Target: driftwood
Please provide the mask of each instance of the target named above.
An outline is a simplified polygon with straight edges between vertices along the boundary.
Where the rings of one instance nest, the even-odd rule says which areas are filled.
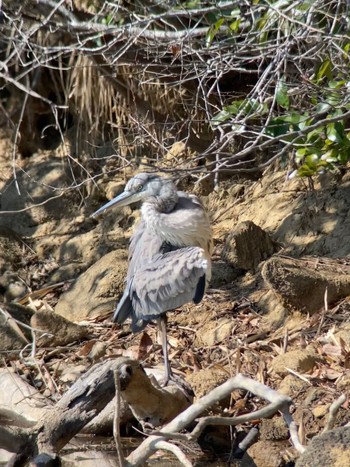
[[[123,461],[123,467],[140,466],[155,452],[160,449],[168,450],[178,457],[179,461],[186,466],[191,466],[191,462],[185,457],[183,452],[174,449],[174,445],[168,442],[171,439],[179,439],[192,441],[197,439],[207,425],[228,425],[233,426],[261,418],[265,418],[270,417],[279,411],[282,414],[289,428],[292,443],[299,453],[304,452],[305,448],[299,441],[297,427],[293,420],[289,410],[292,400],[287,396],[280,394],[276,391],[258,382],[240,374],[237,375],[201,398],[160,430],[151,435]],[[198,417],[214,404],[226,397],[235,389],[244,389],[270,402],[270,404],[264,408],[248,414],[235,417],[204,417],[198,420]],[[199,421],[192,432],[186,435],[179,432],[190,425],[196,420]]]
[[[305,449],[299,441],[297,427],[290,414],[289,407],[292,402],[290,398],[277,392],[258,382],[240,374],[230,379],[191,405],[190,400],[183,389],[178,386],[163,388],[149,378],[138,361],[123,358],[119,358],[95,365],[66,392],[58,403],[45,409],[37,422],[29,421],[19,413],[11,413],[11,407],[5,410],[0,405],[0,418],[6,417],[11,422],[0,426],[0,447],[17,453],[10,465],[19,466],[32,459],[32,465],[47,465],[58,458],[59,451],[113,399],[117,388],[115,420],[115,437],[118,453],[118,458],[120,466],[137,466],[142,464],[157,450],[167,450],[173,453],[184,466],[192,465],[179,447],[170,440],[179,440],[196,441],[207,425],[236,425],[261,418],[269,417],[278,412],[282,414],[289,428],[292,443],[301,454]],[[235,417],[199,417],[206,413],[208,409],[236,389],[244,389],[269,402],[267,406],[255,412]],[[158,431],[154,431],[124,460],[119,430],[120,396],[129,403],[131,409],[140,422],[152,427],[163,425]],[[196,421],[196,425],[192,432],[185,434],[180,432],[192,425]],[[247,437],[246,446],[253,442]],[[251,433],[253,439],[257,433]]]
[[[114,373],[118,374],[122,395],[126,395],[134,412],[142,415],[147,422],[158,419],[167,422],[190,404],[182,390],[178,388],[174,390],[164,389],[152,384],[139,362],[123,358],[119,358],[94,365],[64,394],[58,403],[44,410],[39,419],[35,424],[18,413],[7,408],[0,411],[0,417],[10,422],[0,427],[0,448],[16,453],[11,465],[18,466],[22,465],[29,460],[33,460],[33,466],[44,459],[44,464],[56,459],[59,451],[112,400],[115,394]],[[131,395],[127,395],[130,384]],[[138,387],[138,394],[134,387]]]

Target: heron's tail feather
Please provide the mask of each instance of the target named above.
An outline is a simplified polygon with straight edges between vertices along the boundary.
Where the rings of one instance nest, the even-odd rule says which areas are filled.
[[[206,277],[207,276],[203,275],[199,278],[199,280],[196,287],[195,294],[193,298],[193,302],[198,305],[201,301],[204,295],[206,286]]]
[[[132,315],[133,309],[132,303],[129,296],[129,292],[128,287],[124,292],[123,296],[119,302],[112,319],[115,323],[122,324],[126,319]]]

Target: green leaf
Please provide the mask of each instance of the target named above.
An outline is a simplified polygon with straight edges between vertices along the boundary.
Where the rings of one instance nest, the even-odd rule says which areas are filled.
[[[282,117],[276,117],[278,118],[271,119],[269,125],[265,128],[265,133],[270,136],[275,137],[286,135],[289,131],[290,126],[288,122]]]
[[[341,143],[343,139],[344,135],[344,128],[341,122],[337,122],[335,123],[331,123],[327,126],[326,130],[327,138],[331,141],[337,143]]]
[[[339,150],[338,158],[339,162],[343,164],[346,164],[350,159],[350,149],[348,148],[343,148],[340,152]]]
[[[324,136],[324,127],[319,127],[307,133],[306,138],[307,143],[310,144],[315,144],[320,142]]]
[[[333,71],[333,65],[330,59],[328,58],[320,65],[316,73],[315,78],[316,83],[318,83],[324,79],[325,78],[329,79],[330,81],[333,77],[332,69]]]
[[[296,162],[301,162],[306,155],[307,154],[307,150],[304,146],[304,148],[300,148],[296,151],[295,158]]]
[[[329,91],[326,95],[326,100],[330,105],[335,106],[341,103],[342,101],[342,96],[340,92],[337,92],[336,90],[334,91]]]
[[[336,162],[338,158],[338,152],[337,150],[333,148],[321,156],[321,160],[322,160],[329,163]]]
[[[278,81],[276,89],[276,100],[278,104],[282,107],[286,109],[288,109],[290,104],[288,93],[288,89],[286,84],[284,78],[282,78]]]
[[[233,33],[237,33],[239,31],[239,27],[241,23],[241,18],[239,18],[234,21],[230,23],[229,27],[230,29]]]
[[[315,169],[309,167],[308,165],[304,164],[298,170],[298,175],[301,177],[309,177],[315,175],[316,172]]]
[[[217,20],[215,24],[209,28],[209,30],[207,34],[206,42],[206,46],[209,47],[210,47],[211,44],[220,28],[224,22],[225,21],[224,18],[219,18],[221,19]]]
[[[346,83],[346,81],[344,80],[340,80],[336,81],[334,80],[330,80],[328,84],[329,88],[334,89],[338,89],[343,87]]]
[[[329,103],[324,102],[322,103],[317,103],[315,110],[316,114],[320,114],[325,113],[330,111],[332,107]]]
[[[231,114],[232,115],[238,115],[245,101],[243,100],[238,100],[236,101],[235,101],[231,104],[227,106],[225,106],[225,110]]]

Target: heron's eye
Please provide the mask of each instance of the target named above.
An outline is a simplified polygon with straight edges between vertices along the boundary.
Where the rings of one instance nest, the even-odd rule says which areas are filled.
[[[143,186],[144,185],[140,184],[136,187],[136,191],[139,192],[143,190]]]

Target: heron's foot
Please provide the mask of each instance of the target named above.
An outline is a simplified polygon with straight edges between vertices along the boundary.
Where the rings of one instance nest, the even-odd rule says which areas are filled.
[[[176,384],[180,383],[179,382],[179,378],[176,376],[171,372],[168,375],[167,372],[166,372],[164,380],[162,384],[162,387],[166,387],[167,386],[172,382]]]
[[[177,384],[176,382],[176,378],[173,373],[171,369],[169,361],[166,361],[165,364],[165,369],[164,380],[162,384],[162,387],[164,387],[168,386],[170,382],[173,382]]]
[[[175,385],[182,390],[186,397],[190,402],[191,403],[193,402],[194,394],[192,387],[185,381],[182,377],[175,375],[171,372],[168,376],[164,381],[161,386],[163,388],[167,387],[169,385]]]

